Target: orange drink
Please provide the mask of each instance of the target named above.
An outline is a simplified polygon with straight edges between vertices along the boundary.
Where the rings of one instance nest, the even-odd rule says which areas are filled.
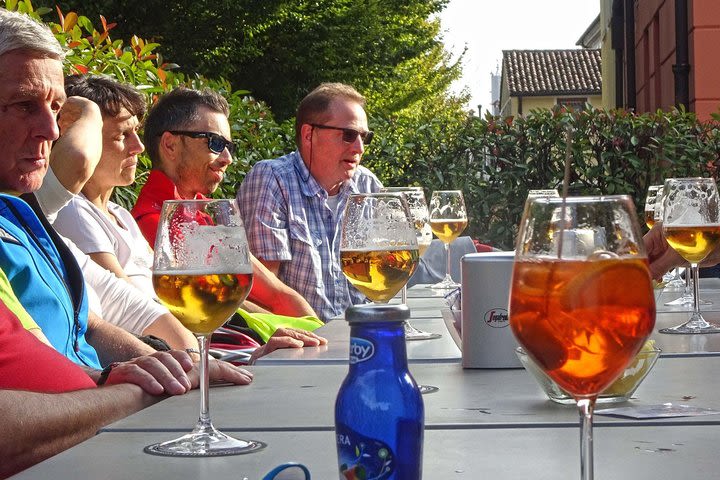
[[[670,246],[674,249],[684,258],[691,263],[699,263],[720,244],[720,225],[698,225],[694,226],[678,225],[664,225],[663,230],[666,238]]]
[[[626,258],[615,257],[592,259],[518,259],[514,267],[510,305],[510,325],[519,342],[545,372],[563,388],[578,398],[595,396],[613,382],[623,371],[642,346],[645,339],[653,330],[655,319],[655,306],[647,259],[639,257]]]

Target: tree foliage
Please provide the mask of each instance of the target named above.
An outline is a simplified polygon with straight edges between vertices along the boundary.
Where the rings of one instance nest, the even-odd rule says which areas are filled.
[[[166,55],[182,66],[184,73],[197,72],[211,78],[223,77],[229,80],[235,89],[249,89],[255,97],[269,104],[278,119],[293,117],[298,101],[311,89],[323,81],[340,81],[351,84],[364,94],[387,99],[382,105],[384,112],[394,112],[437,95],[447,95],[447,87],[460,73],[459,63],[450,62],[441,41],[439,20],[436,16],[449,0],[261,0],[196,0],[192,2],[181,0],[65,0],[58,3],[66,10],[77,10],[94,19],[101,14],[117,22],[117,33],[124,38],[134,34],[162,43]],[[382,104],[371,104],[369,112],[374,113]]]

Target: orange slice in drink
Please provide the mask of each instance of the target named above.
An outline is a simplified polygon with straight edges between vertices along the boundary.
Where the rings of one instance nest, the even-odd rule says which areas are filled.
[[[649,298],[653,298],[651,282],[647,261],[642,258],[610,258],[604,259],[578,262],[573,266],[568,265],[568,268],[575,270],[576,274],[565,286],[560,297],[560,302],[563,308],[571,311],[577,309],[589,309],[605,306],[626,306],[635,307],[647,305]]]

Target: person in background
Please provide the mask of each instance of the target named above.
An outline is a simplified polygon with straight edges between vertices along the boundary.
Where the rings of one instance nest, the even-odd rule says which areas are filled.
[[[295,125],[297,150],[280,158],[258,162],[247,174],[236,195],[245,223],[251,250],[266,267],[307,299],[324,322],[342,314],[350,304],[365,303],[365,297],[348,283],[341,270],[339,249],[344,207],[351,192],[378,192],[382,185],[373,173],[361,165],[362,156],[373,135],[368,129],[364,97],[349,85],[325,82],[311,92],[299,104]]]
[[[216,92],[209,90],[200,91],[184,88],[179,88],[162,96],[146,117],[144,131],[144,143],[152,163],[152,169],[131,212],[148,242],[153,247],[162,205],[165,200],[202,198],[213,193],[218,187],[228,166],[232,163],[233,144],[228,120],[229,108],[226,100]],[[317,316],[304,298],[286,285],[253,257],[254,281],[248,300],[276,314],[299,317],[304,316]]]

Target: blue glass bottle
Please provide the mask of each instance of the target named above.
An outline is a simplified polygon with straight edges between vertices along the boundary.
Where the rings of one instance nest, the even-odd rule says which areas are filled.
[[[422,476],[422,458],[424,419],[424,404],[418,387],[408,370],[403,321],[409,318],[409,309],[404,305],[365,305],[348,307],[345,316],[351,327],[349,371],[338,393],[335,408],[335,426],[340,480],[366,479],[371,480],[419,480]]]

